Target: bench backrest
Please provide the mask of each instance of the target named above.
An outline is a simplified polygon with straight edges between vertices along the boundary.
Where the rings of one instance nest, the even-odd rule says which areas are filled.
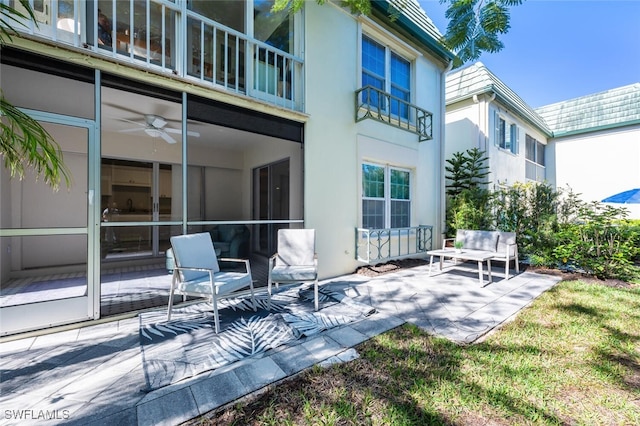
[[[508,245],[510,244],[508,256],[515,256],[516,247],[514,246],[516,243],[516,233],[512,232],[505,232],[499,231],[499,238],[497,247],[497,251],[502,254],[502,253],[506,253]]]
[[[463,241],[463,248],[495,252],[502,254],[506,253],[508,245],[512,245],[509,248],[509,256],[515,255],[516,248],[513,245],[516,244],[516,234],[512,232],[473,230],[457,230],[456,236],[456,240]]]
[[[487,251],[493,252],[497,251],[499,235],[499,233],[495,231],[469,230],[457,230],[456,237],[456,241],[463,241],[463,248],[468,249]]]

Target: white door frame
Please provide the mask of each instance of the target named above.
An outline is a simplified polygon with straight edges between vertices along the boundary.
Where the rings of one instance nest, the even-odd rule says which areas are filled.
[[[24,305],[11,306],[0,308],[0,336],[87,320],[99,318],[100,310],[99,278],[100,256],[99,246],[100,240],[99,202],[100,198],[99,159],[99,141],[95,141],[98,133],[96,121],[41,111],[22,109],[22,111],[37,121],[87,129],[87,163],[88,170],[87,195],[87,227],[10,229],[0,229],[0,237],[56,235],[87,235],[87,292],[85,296],[56,300],[45,301]]]

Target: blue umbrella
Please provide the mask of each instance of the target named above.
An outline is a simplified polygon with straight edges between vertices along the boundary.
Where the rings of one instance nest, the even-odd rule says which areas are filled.
[[[603,199],[602,202],[613,203],[629,204],[634,203],[640,203],[640,188],[636,188],[634,189],[628,190],[608,197]]]

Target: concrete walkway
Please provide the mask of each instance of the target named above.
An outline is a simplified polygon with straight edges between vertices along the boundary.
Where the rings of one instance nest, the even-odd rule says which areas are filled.
[[[428,277],[429,266],[419,266],[373,278],[355,274],[327,280],[321,284],[343,292],[351,298],[376,308],[377,312],[368,318],[277,349],[148,393],[141,392],[145,384],[138,330],[138,318],[134,318],[7,342],[0,344],[0,425],[26,424],[129,425],[176,425],[224,405],[317,364],[352,359],[355,345],[407,322],[412,323],[429,332],[462,343],[473,342],[510,318],[542,293],[558,282],[558,277],[525,272],[505,281],[499,267],[494,267],[493,282],[481,288],[475,266],[449,268]]]

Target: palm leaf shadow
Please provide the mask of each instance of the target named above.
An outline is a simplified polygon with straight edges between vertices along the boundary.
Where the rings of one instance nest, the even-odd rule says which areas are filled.
[[[243,318],[235,322],[221,334],[217,335],[212,344],[210,359],[215,368],[257,354],[264,352],[294,339],[294,332],[288,327],[282,327],[283,323],[280,315],[270,315],[266,317],[254,316],[247,319]]]
[[[291,326],[298,337],[305,336],[311,336],[319,333],[325,330],[352,322],[354,318],[349,317],[342,315],[327,315],[320,312],[315,312],[311,313],[301,313],[283,314],[283,319]]]
[[[182,334],[189,333],[195,330],[207,328],[212,328],[211,317],[206,315],[199,318],[187,318],[179,320],[167,322],[161,322],[149,324],[140,327],[140,335],[149,340],[165,339],[172,336],[176,336]]]

